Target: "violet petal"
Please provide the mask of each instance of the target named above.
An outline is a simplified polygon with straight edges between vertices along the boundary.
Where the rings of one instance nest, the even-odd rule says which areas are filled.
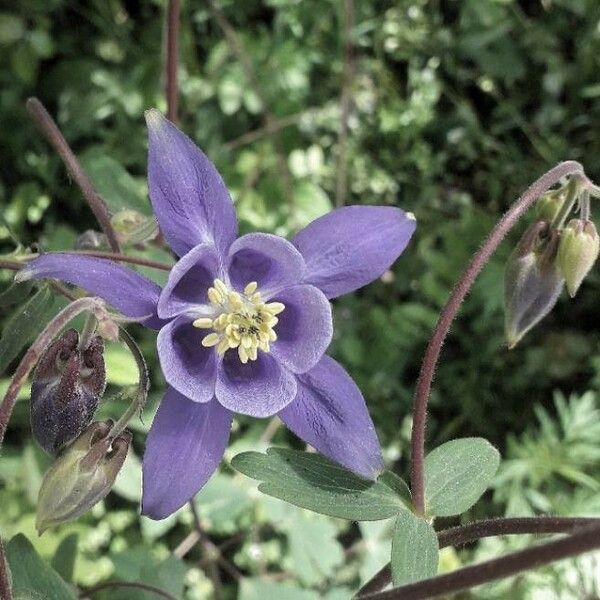
[[[127,317],[136,318],[149,317],[141,322],[149,328],[159,329],[163,322],[157,316],[156,309],[161,287],[131,269],[121,266],[110,260],[65,253],[43,254],[30,262],[18,272],[17,278],[20,282],[31,279],[54,278],[78,286],[103,299]]]
[[[180,508],[194,496],[208,480],[220,463],[228,441],[232,419],[232,413],[223,407],[215,400],[200,404],[192,401],[169,388],[159,408],[147,438],[143,462],[143,483],[142,514],[154,519],[163,519]]]
[[[299,284],[304,276],[305,268],[304,260],[296,248],[288,241],[278,236],[264,233],[253,233],[242,236],[231,245],[228,271],[231,283],[239,292],[249,283],[255,280],[258,284],[258,289],[265,300],[272,297],[276,292],[292,285]]]
[[[198,244],[211,243],[224,254],[237,235],[237,222],[233,205],[227,189],[215,166],[191,140],[156,110],[146,111],[149,139],[148,174],[149,191],[154,211],[161,229],[171,248],[177,255],[182,256]]]
[[[206,330],[195,328],[192,324],[192,318],[182,314],[162,328],[158,335],[157,346],[161,368],[166,381],[179,392],[193,401],[203,403],[210,401],[214,396],[217,362],[215,349],[202,346],[201,341],[207,334]]]
[[[295,373],[303,373],[314,367],[321,358],[331,341],[333,333],[331,306],[324,294],[314,286],[306,285],[300,285],[288,288],[274,296],[273,300],[283,303],[286,308],[278,315],[279,321],[275,327],[277,340],[271,344],[271,352],[282,364]]]
[[[177,262],[171,271],[167,282],[161,294],[158,304],[158,313],[163,318],[170,318],[190,309],[190,306],[208,304],[207,289],[213,285],[214,279],[220,276],[219,259],[212,244],[202,244],[192,249]]]
[[[361,392],[345,370],[336,361],[325,355],[312,370],[298,377],[298,390],[295,399],[279,413],[280,418],[293,432],[328,458],[356,473],[374,480],[384,468],[380,445],[371,419]]]
[[[416,220],[398,208],[377,206],[350,206],[335,210],[315,220],[297,234],[292,243],[298,248],[305,260],[307,268],[305,282],[314,285],[323,291],[329,299],[352,291],[365,285],[383,274],[405,249],[416,227]]]
[[[294,375],[282,366],[272,355],[259,351],[257,360],[242,364],[235,350],[229,350],[223,357],[217,371],[216,394],[217,400],[225,407],[235,412],[256,417],[266,417],[274,415],[292,401],[296,393],[296,381]]]

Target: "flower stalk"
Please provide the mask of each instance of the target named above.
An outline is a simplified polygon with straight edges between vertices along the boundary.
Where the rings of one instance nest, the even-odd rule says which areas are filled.
[[[587,185],[582,165],[574,161],[565,161],[550,170],[533,183],[503,216],[473,258],[456,285],[443,309],[426,349],[419,376],[413,402],[413,421],[411,439],[411,489],[415,510],[420,515],[425,514],[424,481],[424,449],[427,405],[432,383],[442,346],[452,323],[462,303],[472,286],[477,276],[506,235],[531,206],[548,190],[563,178],[569,176],[580,176]]]
[[[438,540],[440,549],[451,546],[456,547],[471,543],[483,538],[510,535],[535,534],[569,533],[579,528],[589,525],[600,524],[600,519],[596,518],[539,516],[541,517],[523,517],[488,519],[473,522],[439,531]],[[357,597],[363,598],[382,589],[392,581],[391,568],[389,563],[359,590]]]
[[[512,576],[525,571],[543,566],[559,560],[576,556],[600,548],[600,523],[596,522],[579,528],[573,533],[560,539],[537,545],[502,557],[459,569],[453,572],[399,587],[383,592],[361,596],[361,600],[418,600],[453,594],[485,583]]]
[[[105,202],[96,190],[55,122],[39,99],[32,97],[27,100],[26,105],[27,110],[47,140],[63,161],[67,169],[80,188],[83,195],[106,237],[110,248],[117,253],[121,252],[118,239],[110,220],[110,214]]]

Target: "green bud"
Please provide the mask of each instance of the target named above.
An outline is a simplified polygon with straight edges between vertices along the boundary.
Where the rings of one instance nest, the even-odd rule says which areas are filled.
[[[567,198],[566,193],[563,189],[558,191],[550,191],[543,194],[536,204],[536,212],[538,220],[552,223],[562,208]]]
[[[556,231],[551,232],[549,239],[543,237],[547,230],[547,223],[539,220],[527,230],[508,260],[505,271],[504,285],[505,333],[508,347],[513,348],[527,332],[546,316],[554,306],[564,286],[564,280],[561,272],[556,263],[558,236]]]
[[[594,222],[577,219],[572,219],[561,233],[560,242],[558,250],[558,263],[565,279],[568,292],[571,297],[575,296],[582,282],[592,268],[599,255],[600,247],[600,240]]]
[[[131,433],[123,432],[113,439],[109,436],[112,426],[112,421],[93,422],[59,457],[46,473],[42,482],[38,499],[36,527],[40,535],[48,528],[77,518],[86,512],[109,493],[126,457],[131,440]]]

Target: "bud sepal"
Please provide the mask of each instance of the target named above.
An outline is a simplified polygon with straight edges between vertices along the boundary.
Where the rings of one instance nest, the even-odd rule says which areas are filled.
[[[132,436],[130,432],[124,431],[114,438],[110,435],[113,423],[109,420],[93,423],[59,456],[46,473],[42,482],[38,499],[36,527],[40,535],[48,528],[77,518],[89,510],[109,493],[124,462],[131,442]]]
[[[572,219],[561,233],[560,243],[558,250],[558,262],[562,273],[565,279],[568,292],[571,297],[575,296],[581,284],[592,268],[598,257],[600,250],[600,240],[594,223],[588,220]]]

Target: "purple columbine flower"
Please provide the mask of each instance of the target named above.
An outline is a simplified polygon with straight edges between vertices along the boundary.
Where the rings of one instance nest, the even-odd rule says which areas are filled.
[[[152,518],[164,518],[182,506],[198,492],[218,466],[227,445],[233,413],[262,417],[277,415],[294,433],[332,460],[365,477],[375,478],[383,468],[381,449],[361,393],[342,366],[324,354],[333,337],[330,299],[357,289],[380,276],[403,251],[416,227],[414,217],[395,207],[352,206],[338,209],[312,222],[290,242],[273,234],[253,233],[237,238],[237,222],[232,201],[219,173],[198,147],[155,109],[147,112],[149,135],[149,193],[163,235],[178,258],[163,289],[136,272],[108,260],[69,254],[46,254],[26,265],[18,278],[59,278],[101,297],[124,314],[158,331],[158,357],[168,388],[149,433],[144,456],[142,512]]]

